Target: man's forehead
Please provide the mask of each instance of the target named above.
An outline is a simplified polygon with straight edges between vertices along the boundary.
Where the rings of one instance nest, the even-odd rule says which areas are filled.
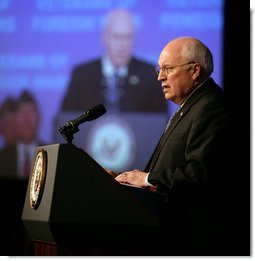
[[[159,59],[159,64],[162,65],[171,65],[173,63],[179,62],[180,58],[181,58],[180,54],[176,53],[177,52],[172,52],[171,49],[164,49],[161,53]]]

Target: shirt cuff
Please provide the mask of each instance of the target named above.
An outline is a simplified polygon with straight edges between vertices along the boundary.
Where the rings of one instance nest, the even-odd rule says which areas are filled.
[[[148,177],[150,173],[150,172],[146,175],[145,180],[145,182],[147,186],[154,186],[152,184],[148,182]]]

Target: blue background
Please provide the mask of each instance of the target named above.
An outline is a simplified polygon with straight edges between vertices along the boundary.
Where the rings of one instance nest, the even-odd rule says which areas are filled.
[[[163,0],[157,1],[135,0],[30,0],[23,1],[0,0],[0,104],[10,95],[16,96],[25,88],[29,89],[37,98],[42,116],[42,121],[39,136],[49,143],[55,142],[54,137],[57,127],[54,123],[54,119],[59,113],[60,105],[66,90],[72,68],[77,64],[99,56],[102,51],[100,40],[104,16],[112,9],[118,7],[124,7],[130,10],[135,17],[137,29],[134,48],[134,52],[137,56],[155,64],[163,46],[170,40],[178,36],[187,35],[196,37],[203,41],[211,50],[214,56],[215,70],[213,76],[216,82],[222,86],[223,52],[223,0]],[[169,102],[169,115],[175,108],[174,104]]]

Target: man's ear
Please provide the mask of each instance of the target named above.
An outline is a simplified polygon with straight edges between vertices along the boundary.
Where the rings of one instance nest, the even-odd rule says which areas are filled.
[[[198,79],[201,78],[201,73],[202,73],[200,64],[196,63],[195,63],[191,66],[193,66],[192,71],[193,69],[193,74],[192,76],[194,81],[200,80]]]

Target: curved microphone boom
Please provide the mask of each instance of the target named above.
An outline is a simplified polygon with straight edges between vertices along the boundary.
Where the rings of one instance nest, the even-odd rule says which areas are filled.
[[[68,143],[72,143],[73,135],[75,133],[79,131],[79,130],[78,126],[82,123],[86,122],[87,121],[91,121],[103,115],[106,111],[104,105],[100,104],[96,106],[95,106],[88,110],[84,112],[78,117],[74,119],[69,121],[63,126],[58,128],[59,131]]]

